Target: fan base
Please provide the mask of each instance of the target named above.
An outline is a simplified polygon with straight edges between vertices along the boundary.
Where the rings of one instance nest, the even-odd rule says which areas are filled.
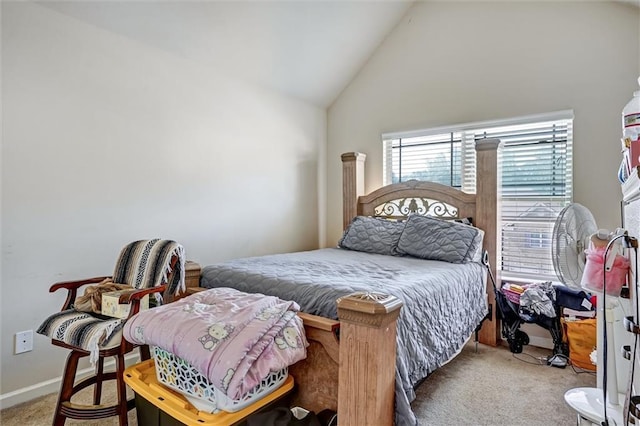
[[[564,397],[567,404],[578,413],[578,425],[582,426],[601,425],[604,418],[603,395],[602,390],[597,388],[584,387],[571,389],[565,393]],[[622,405],[612,405],[607,402],[607,416],[611,425],[623,425]],[[619,401],[624,401],[625,395],[619,393]]]

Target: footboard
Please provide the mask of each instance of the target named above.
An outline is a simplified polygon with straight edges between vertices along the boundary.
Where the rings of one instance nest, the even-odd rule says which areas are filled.
[[[289,373],[295,378],[295,389],[292,404],[310,410],[318,412],[324,409],[338,410],[339,356],[339,342],[340,322],[335,320],[300,312],[299,317],[303,320],[306,337],[309,343],[307,351],[307,358],[289,367]],[[198,282],[192,281],[187,284],[186,291],[179,296],[183,297],[207,290],[197,286]]]
[[[393,425],[396,354],[396,322],[403,302],[393,296],[368,293],[355,293],[338,300],[338,314],[341,322],[303,313],[298,314],[303,319],[307,339],[310,343],[306,359],[290,367],[290,371],[296,382],[297,388],[293,403],[316,412],[329,408],[336,411],[342,425]]]
[[[303,320],[306,335],[309,345],[307,352],[307,358],[289,367],[290,374],[295,378],[296,388],[293,404],[317,412],[325,409],[338,410],[339,347],[338,336],[341,323],[337,321],[305,313],[299,313],[299,317]]]
[[[307,358],[289,367],[289,372],[294,378],[296,387],[293,398],[293,405],[317,412],[326,409],[337,411],[341,424],[393,425],[396,345],[396,323],[402,303],[397,297],[378,294],[356,293],[337,300],[339,321],[301,312],[297,314],[303,321],[308,342]],[[185,295],[193,294],[207,289],[200,287],[187,287]]]

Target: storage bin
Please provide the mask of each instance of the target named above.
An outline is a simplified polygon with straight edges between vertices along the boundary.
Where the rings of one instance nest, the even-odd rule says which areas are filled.
[[[199,285],[201,270],[201,266],[197,263],[193,261],[186,261],[185,264],[185,279],[186,287],[198,287]]]
[[[215,413],[219,411],[236,412],[250,405],[279,387],[287,379],[288,373],[287,368],[272,373],[242,398],[237,400],[231,399],[210,383],[208,379],[186,361],[158,347],[152,347],[152,354],[155,361],[157,380],[161,383],[183,394],[187,400],[199,410],[204,412]]]
[[[243,424],[244,420],[252,414],[278,406],[288,406],[288,398],[294,387],[294,381],[291,376],[287,376],[283,384],[266,395],[240,410],[232,413],[221,411],[215,414],[200,411],[195,407],[179,392],[165,386],[157,380],[155,364],[153,360],[147,360],[127,368],[124,373],[124,380],[135,393],[136,408],[139,425],[150,426],[173,426],[177,425],[198,426],[226,426]]]

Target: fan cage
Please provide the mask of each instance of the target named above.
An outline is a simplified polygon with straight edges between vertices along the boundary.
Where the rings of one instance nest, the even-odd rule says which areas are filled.
[[[597,231],[596,221],[590,211],[585,207],[577,203],[572,203],[565,207],[558,216],[554,225],[552,240],[552,258],[556,274],[561,282],[569,287],[580,288],[581,281],[586,261],[585,250],[588,246],[590,237]]]

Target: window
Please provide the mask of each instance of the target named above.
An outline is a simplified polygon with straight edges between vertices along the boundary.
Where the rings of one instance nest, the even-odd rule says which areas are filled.
[[[467,192],[475,192],[476,173],[475,158],[475,141],[484,138],[498,138],[504,143],[499,161],[501,166],[502,192],[500,201],[502,240],[502,252],[498,256],[498,266],[504,277],[543,280],[557,280],[551,257],[551,236],[556,217],[562,208],[572,201],[572,132],[573,114],[571,110],[554,113],[487,122],[473,123],[408,132],[383,135],[385,184],[405,181],[410,179],[429,180],[459,188]]]
[[[526,246],[528,248],[550,248],[551,246],[550,241],[547,234],[542,232],[527,233]]]

